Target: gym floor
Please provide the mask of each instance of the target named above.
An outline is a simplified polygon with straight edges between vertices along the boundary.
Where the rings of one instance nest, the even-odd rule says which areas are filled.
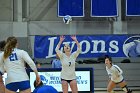
[[[93,93],[108,93],[105,91],[96,91]],[[123,91],[115,91],[115,93],[126,93]],[[133,91],[133,93],[140,93],[140,91]]]

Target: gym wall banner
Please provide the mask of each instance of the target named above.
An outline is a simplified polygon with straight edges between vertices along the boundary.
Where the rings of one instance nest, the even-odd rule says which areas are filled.
[[[45,84],[43,85],[49,85],[54,87],[57,91],[62,92],[61,81],[60,74],[60,70],[59,72],[57,71],[52,71],[50,72],[39,72],[39,74],[43,83]],[[78,88],[79,91],[90,91],[90,82],[91,84],[90,77],[91,79],[90,75],[90,71],[76,71],[76,75],[77,79],[76,77]],[[33,92],[34,88],[33,84],[35,79],[35,75],[34,72],[30,72],[30,81],[31,89]],[[70,91],[71,91],[70,87],[69,90]]]
[[[82,51],[78,57],[81,58],[85,58],[100,57],[106,55],[108,55],[112,57],[140,57],[140,35],[76,35],[77,39],[79,42],[81,46]],[[55,49],[59,41],[59,37],[61,36],[35,36],[34,47],[34,57],[37,58],[48,58],[55,57],[56,55]],[[65,44],[69,44],[72,52],[76,51],[77,49],[76,43],[71,39],[69,35],[67,35],[66,34],[65,39],[62,44],[60,49],[62,50],[64,45]]]

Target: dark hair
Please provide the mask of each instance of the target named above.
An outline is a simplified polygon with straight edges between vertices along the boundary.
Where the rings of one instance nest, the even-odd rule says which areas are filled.
[[[11,37],[7,38],[6,44],[4,50],[4,59],[5,59],[12,53],[12,49],[16,47],[17,41],[18,40],[14,37]]]
[[[6,44],[5,40],[1,41],[0,42],[0,50],[3,51],[4,51],[4,48]]]
[[[109,61],[111,61],[112,64],[112,58],[110,56],[106,55],[105,54],[105,59],[109,59]]]
[[[62,52],[65,53],[64,48],[66,44],[63,46],[63,48]]]
[[[65,44],[63,47],[63,53],[65,53],[64,48]]]
[[[37,88],[42,86],[43,84],[42,80],[37,86],[36,81],[35,79],[34,83],[34,87]]]

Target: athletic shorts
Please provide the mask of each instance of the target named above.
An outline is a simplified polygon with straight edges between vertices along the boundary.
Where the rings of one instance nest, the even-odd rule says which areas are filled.
[[[15,82],[10,83],[6,85],[6,87],[8,90],[16,92],[18,89],[21,91],[25,90],[30,88],[30,81],[28,79],[27,81]]]
[[[115,84],[118,84],[124,81],[124,79],[119,82],[115,82]]]
[[[61,81],[67,81],[69,83],[74,80],[76,79],[70,80],[66,80],[61,78]]]

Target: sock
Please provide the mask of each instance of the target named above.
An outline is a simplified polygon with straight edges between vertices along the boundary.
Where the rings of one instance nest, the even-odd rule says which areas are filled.
[[[115,93],[115,91],[111,91],[111,93]]]
[[[123,91],[128,92],[129,90],[127,86],[124,86],[122,89]]]

